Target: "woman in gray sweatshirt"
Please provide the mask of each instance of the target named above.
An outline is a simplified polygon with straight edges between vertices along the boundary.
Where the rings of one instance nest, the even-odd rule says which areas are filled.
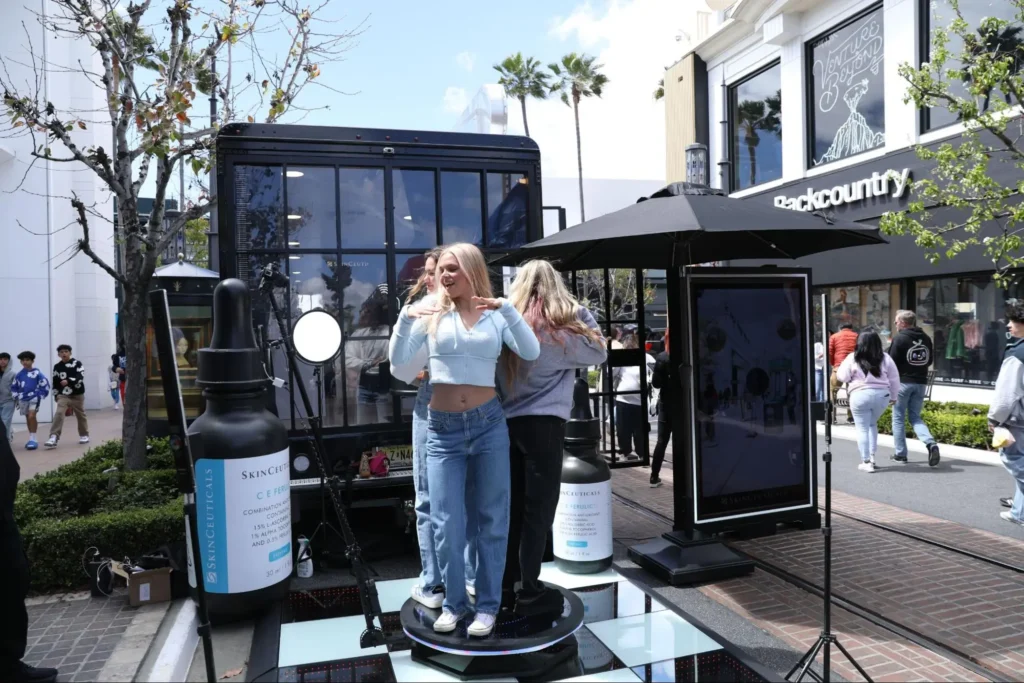
[[[524,616],[562,609],[562,595],[557,591],[545,588],[539,577],[548,532],[553,522],[559,496],[565,423],[571,411],[575,370],[602,364],[607,357],[606,344],[592,315],[570,294],[561,277],[547,261],[537,260],[526,263],[519,271],[512,285],[509,300],[531,326],[541,343],[540,356],[534,361],[524,361],[509,353],[503,354],[498,370],[498,383],[509,432],[511,475],[510,525],[503,583],[503,605],[510,605],[515,582],[521,580],[522,586],[515,598],[515,611]]]

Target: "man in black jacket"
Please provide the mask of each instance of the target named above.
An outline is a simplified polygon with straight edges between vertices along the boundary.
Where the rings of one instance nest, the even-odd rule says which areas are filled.
[[[939,449],[927,426],[920,417],[928,383],[928,369],[933,361],[933,344],[928,335],[916,326],[916,314],[908,310],[898,310],[894,323],[895,334],[888,350],[899,372],[901,387],[892,411],[892,428],[896,451],[889,459],[899,463],[906,463],[908,459],[905,427],[908,416],[915,435],[928,447],[928,464],[934,468],[940,461]]]
[[[654,488],[661,486],[660,472],[667,447],[671,441],[671,436],[675,422],[680,420],[681,416],[675,415],[679,405],[678,396],[681,389],[677,373],[671,366],[668,347],[669,337],[666,330],[664,350],[655,357],[655,364],[652,374],[651,384],[659,390],[657,427],[658,436],[651,467],[650,486]]]
[[[56,448],[61,435],[65,415],[70,409],[76,417],[80,444],[89,443],[89,432],[84,401],[85,386],[84,369],[81,362],[72,357],[71,345],[61,344],[57,349],[60,360],[54,367],[52,378],[52,387],[57,404],[51,426],[49,438],[43,447],[47,449]]]
[[[29,585],[29,567],[18,528],[14,520],[14,502],[20,474],[20,468],[12,451],[5,426],[0,421],[0,613],[4,627],[0,631],[0,681],[19,683],[44,683],[55,681],[58,673],[56,669],[30,667],[21,661],[26,651],[28,619],[25,601]]]

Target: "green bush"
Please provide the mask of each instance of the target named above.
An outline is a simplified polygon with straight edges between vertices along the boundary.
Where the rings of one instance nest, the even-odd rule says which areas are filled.
[[[990,450],[991,437],[987,425],[987,406],[975,404],[926,402],[922,411],[922,419],[929,428],[933,436],[939,443],[985,450]],[[892,434],[892,411],[890,406],[881,416],[878,423],[879,433]],[[908,422],[906,427],[907,437],[914,438],[913,431]]]
[[[597,389],[599,384],[600,378],[600,370],[589,370],[587,376],[588,385],[592,389]]]
[[[174,466],[168,439],[149,439],[148,470],[124,472],[122,447],[120,441],[109,441],[91,449],[76,460],[20,483],[15,505],[15,516],[26,540],[27,551],[33,564],[33,588],[38,590],[84,586],[86,580],[80,560],[88,547],[95,545],[103,555],[118,558],[137,556],[178,538],[182,531],[182,506],[178,496]]]
[[[22,528],[26,551],[32,567],[32,588],[38,591],[79,588],[87,584],[82,558],[88,547],[95,546],[106,556],[114,558],[137,557],[166,543],[182,538],[184,533],[182,502],[175,500],[153,508],[94,514],[87,516],[61,519],[45,518],[37,519]]]

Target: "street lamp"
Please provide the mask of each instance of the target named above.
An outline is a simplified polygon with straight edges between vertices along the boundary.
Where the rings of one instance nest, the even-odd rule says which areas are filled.
[[[708,173],[707,169],[708,149],[706,145],[699,143],[694,143],[686,146],[685,153],[686,181],[693,184],[707,186],[707,179]]]

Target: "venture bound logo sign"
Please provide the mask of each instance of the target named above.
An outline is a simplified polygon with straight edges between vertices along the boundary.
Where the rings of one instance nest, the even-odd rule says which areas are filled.
[[[889,197],[897,199],[904,195],[910,180],[910,168],[905,168],[901,171],[892,170],[881,173],[873,172],[871,177],[816,191],[813,187],[808,187],[805,193],[794,197],[783,195],[775,196],[773,201],[775,207],[810,212],[866,200],[875,197]]]

